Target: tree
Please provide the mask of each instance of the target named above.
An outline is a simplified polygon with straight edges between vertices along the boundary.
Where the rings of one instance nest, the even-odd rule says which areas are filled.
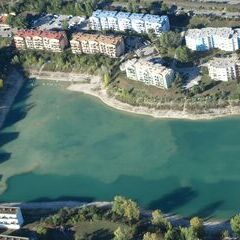
[[[144,240],[161,240],[161,236],[159,234],[147,232],[147,233],[144,234],[143,239]]]
[[[162,3],[161,7],[161,11],[166,14],[167,13],[169,9],[166,3]]]
[[[133,234],[134,234],[132,229],[128,228],[126,228],[118,227],[114,232],[114,240],[129,240],[133,238]]]
[[[167,48],[172,47],[170,48],[175,48],[179,46],[181,42],[181,37],[179,33],[171,31],[167,32],[165,32],[160,35],[159,41],[160,43],[160,47]]]
[[[230,222],[232,230],[236,233],[239,238],[240,236],[240,214],[236,215],[230,220]]]
[[[194,217],[190,219],[190,225],[198,234],[202,232],[203,230],[203,220],[201,218],[197,217]]]
[[[166,227],[168,224],[168,223],[163,214],[160,210],[156,210],[152,212],[152,221],[151,219],[152,224],[160,226],[162,226]]]
[[[110,75],[107,71],[105,74],[104,72],[104,80],[103,78],[104,82],[104,87],[107,87],[109,84],[111,80]]]
[[[62,23],[62,30],[67,31],[68,30],[69,24],[67,20],[64,20]]]
[[[37,234],[42,235],[46,235],[47,233],[47,228],[45,226],[39,225],[36,230]]]
[[[125,218],[131,222],[134,221],[138,221],[140,217],[140,210],[136,202],[135,202],[130,199],[125,198],[120,196],[116,196],[114,199],[112,207],[112,212],[113,212],[120,216],[124,216]]]
[[[178,234],[176,230],[172,228],[168,229],[164,236],[164,240],[175,240],[179,239],[179,238]]]
[[[4,83],[3,79],[0,79],[0,89],[3,88],[4,84]]]
[[[199,240],[197,233],[197,231],[196,233],[192,227],[188,227],[190,228],[180,228],[180,239],[183,240]]]
[[[191,51],[185,46],[181,46],[177,48],[176,51],[176,56],[177,60],[178,60],[182,63],[186,63],[191,61],[192,60],[191,55]]]

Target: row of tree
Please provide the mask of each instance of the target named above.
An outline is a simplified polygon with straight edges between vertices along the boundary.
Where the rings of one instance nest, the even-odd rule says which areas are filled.
[[[204,223],[202,219],[198,217],[191,218],[188,227],[174,226],[168,221],[163,213],[159,210],[154,210],[149,218],[147,215],[143,216],[137,203],[134,201],[121,196],[116,196],[113,201],[111,209],[100,208],[93,206],[76,209],[62,209],[56,214],[41,220],[36,229],[36,231],[40,237],[40,239],[45,239],[42,237],[47,235],[48,229],[59,228],[59,227],[63,228],[68,225],[73,225],[81,222],[82,221],[88,221],[92,222],[102,220],[108,220],[118,223],[119,227],[117,227],[113,234],[114,236],[114,240],[131,240],[135,239],[150,240],[201,240],[207,238],[204,228]],[[240,237],[240,215],[237,215],[232,218],[230,222],[232,229],[236,236]],[[226,239],[231,235],[225,230],[219,239]],[[75,236],[75,240],[84,239],[88,239],[76,234]]]

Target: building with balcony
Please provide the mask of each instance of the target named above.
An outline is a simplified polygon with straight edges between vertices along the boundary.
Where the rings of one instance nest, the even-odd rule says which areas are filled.
[[[190,29],[185,33],[186,46],[190,49],[194,51],[207,51],[214,48],[217,48],[221,50],[228,51],[235,51],[239,49],[240,47],[240,29],[234,29],[226,27],[218,28],[214,28],[208,27],[210,28],[196,29]]]
[[[116,58],[120,56],[124,53],[125,49],[124,42],[123,38],[119,36],[109,36],[97,34],[78,33],[73,35],[71,42],[70,40],[71,49],[74,54],[79,54],[83,53],[88,54],[95,54],[99,53],[103,54],[112,58]]]
[[[130,31],[134,31],[138,33],[148,33],[151,29],[156,35],[160,35],[163,32],[169,31],[170,27],[169,20],[167,16],[163,16],[147,14],[141,14],[125,12],[110,11],[102,10],[95,10],[89,20],[90,29],[98,31],[102,30],[125,31],[129,30]]]
[[[38,30],[34,30],[30,29],[32,30],[18,30],[16,34],[14,36],[14,42],[17,49],[22,50],[30,49],[43,50],[54,52],[62,52],[64,48],[68,45],[68,41],[65,32],[45,31]]]
[[[210,78],[217,81],[223,81],[240,80],[240,61],[237,57],[233,57],[231,58],[216,58],[209,62],[208,65],[208,69]]]
[[[16,207],[0,207],[0,228],[13,229],[20,229],[20,228],[24,221],[23,218],[20,208]]]
[[[125,66],[126,72],[127,77],[130,79],[140,81],[148,85],[156,86],[156,87],[164,89],[168,89],[171,85],[174,79],[174,71],[158,63],[155,64],[149,61],[142,59],[132,59],[127,61]]]

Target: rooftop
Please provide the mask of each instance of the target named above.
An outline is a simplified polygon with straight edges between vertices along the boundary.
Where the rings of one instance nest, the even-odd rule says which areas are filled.
[[[25,30],[26,29],[22,30],[18,30],[16,34],[15,35],[15,36],[24,37],[22,38],[29,37],[37,37],[35,36],[52,39],[56,39],[60,40],[61,38],[65,36],[65,32],[61,31],[62,32],[49,31],[33,30],[34,29],[29,30]]]
[[[0,207],[0,214],[16,214],[18,209],[20,208],[14,207]]]
[[[133,59],[128,61],[128,64],[133,65],[138,68],[144,71],[145,70],[149,70],[147,71],[153,72],[160,75],[164,73],[167,74],[171,72],[173,70],[171,69],[166,67],[158,63],[154,63],[143,59]]]
[[[208,27],[209,28],[195,29],[189,29],[186,34],[186,36],[197,38],[195,37],[204,37],[216,35],[222,37],[227,38],[231,38],[233,35],[235,31],[231,28],[225,27],[220,28],[216,28]]]
[[[233,57],[229,58],[215,58],[209,62],[209,66],[211,66],[217,68],[223,68],[234,67],[237,65],[235,64],[240,65],[240,59],[239,59],[236,57]]]
[[[81,41],[91,41],[102,42],[104,43],[116,45],[117,44],[124,39],[120,36],[116,36],[108,35],[109,36],[98,34],[92,34],[82,33],[78,33],[73,35],[72,40]]]
[[[125,12],[110,11],[104,10],[97,10],[93,12],[92,16],[97,17],[109,17],[124,18],[128,18],[134,20],[143,20],[151,22],[162,22],[165,18],[166,20],[167,16],[163,16],[148,14],[135,13]]]

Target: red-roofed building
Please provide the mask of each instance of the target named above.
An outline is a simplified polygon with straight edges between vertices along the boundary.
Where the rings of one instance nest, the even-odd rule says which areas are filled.
[[[8,14],[4,14],[0,15],[0,28],[6,29],[10,29],[10,27],[7,22]]]
[[[14,36],[14,40],[16,48],[20,50],[30,49],[45,50],[55,52],[62,52],[64,48],[68,45],[68,40],[66,35],[64,31],[59,32],[49,31],[44,31],[36,30],[30,29],[32,30],[19,30]]]

